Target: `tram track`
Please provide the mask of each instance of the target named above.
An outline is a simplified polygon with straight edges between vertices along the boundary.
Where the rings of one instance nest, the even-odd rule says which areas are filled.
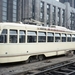
[[[14,75],[75,75],[75,60],[72,59],[72,60],[65,61],[55,64],[47,66],[40,68],[32,70],[27,72],[16,74]]]
[[[66,56],[51,59],[46,60],[38,62],[36,62],[28,64],[22,64],[15,66],[17,65],[13,66],[9,66],[3,67],[5,66],[1,67],[0,68],[0,75],[75,75],[73,74],[75,71],[74,72],[75,68],[75,55],[72,57],[64,57]],[[71,68],[67,67],[70,66],[71,66]],[[65,69],[67,70],[64,70]]]

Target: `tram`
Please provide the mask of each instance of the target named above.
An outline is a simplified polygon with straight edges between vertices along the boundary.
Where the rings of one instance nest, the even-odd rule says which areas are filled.
[[[74,51],[75,49],[75,31],[70,30],[64,27],[56,26],[47,27],[34,25],[26,24],[18,23],[14,23],[7,22],[3,23],[0,23],[0,63],[9,63],[16,62],[25,61],[29,62],[32,58],[35,58],[39,60],[43,60],[46,57],[57,55],[65,54],[70,51]]]

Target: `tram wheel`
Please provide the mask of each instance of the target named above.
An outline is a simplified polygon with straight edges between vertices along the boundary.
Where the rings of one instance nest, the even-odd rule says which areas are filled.
[[[74,55],[74,51],[67,51],[65,55],[68,57],[72,57]]]
[[[45,60],[43,59],[45,58],[44,55],[39,55],[38,58],[39,61]]]

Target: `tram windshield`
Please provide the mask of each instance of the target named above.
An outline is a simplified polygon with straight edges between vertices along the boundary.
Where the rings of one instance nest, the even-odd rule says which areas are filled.
[[[3,29],[3,30],[0,36],[0,43],[7,43],[7,29]]]

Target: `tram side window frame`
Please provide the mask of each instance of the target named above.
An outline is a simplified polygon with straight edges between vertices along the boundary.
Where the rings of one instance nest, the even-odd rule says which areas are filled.
[[[71,42],[71,34],[67,34],[67,42]],[[70,36],[69,37],[69,35],[70,35]]]
[[[62,42],[66,42],[66,34],[63,33],[61,34]]]
[[[59,33],[55,33],[55,42],[61,42],[61,34]]]
[[[38,42],[42,43],[40,42],[46,42],[46,32],[40,31],[38,31]]]
[[[0,43],[7,43],[7,39],[8,31],[7,29],[3,29],[3,30],[0,36]]]
[[[25,43],[26,39],[25,41],[26,37],[26,31],[24,30],[19,30],[19,43]]]
[[[47,42],[54,42],[54,33],[50,32],[48,32],[47,35]]]
[[[37,31],[29,31],[31,30],[27,31],[27,43],[36,43],[37,41]]]
[[[72,42],[75,42],[75,34],[72,34]]]
[[[9,32],[9,43],[18,43],[18,30],[14,29],[10,29]]]

